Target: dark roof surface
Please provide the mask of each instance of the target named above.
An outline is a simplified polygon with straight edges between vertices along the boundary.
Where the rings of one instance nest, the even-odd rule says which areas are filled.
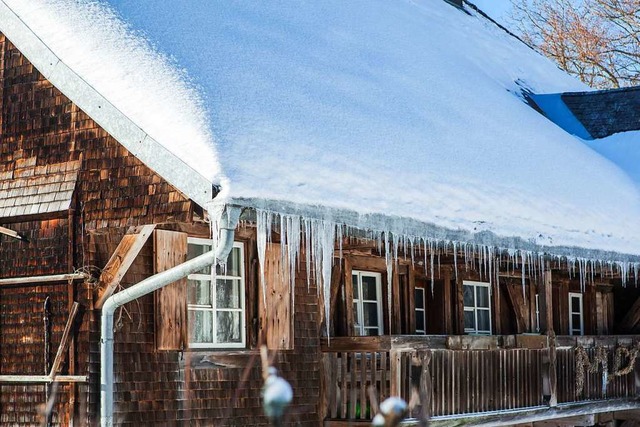
[[[590,92],[583,92],[565,93],[561,95],[564,102],[575,116],[579,120],[594,139],[602,138],[616,133],[634,130],[640,130],[640,87],[628,88]]]

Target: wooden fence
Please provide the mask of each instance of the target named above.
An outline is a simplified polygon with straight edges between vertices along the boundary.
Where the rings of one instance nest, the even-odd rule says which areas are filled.
[[[393,395],[402,397],[413,406],[412,416],[416,418],[438,416],[475,414],[484,412],[541,407],[554,404],[636,396],[636,369],[629,374],[611,378],[604,382],[601,366],[596,373],[584,372],[583,389],[578,395],[576,388],[577,377],[575,345],[562,347],[549,346],[545,337],[521,340],[515,337],[367,337],[363,338],[332,338],[330,344],[323,346],[324,368],[324,403],[326,419],[335,420],[370,420],[375,413],[375,403]],[[613,364],[615,344],[605,347],[610,368]],[[590,360],[595,360],[595,344],[586,350]]]

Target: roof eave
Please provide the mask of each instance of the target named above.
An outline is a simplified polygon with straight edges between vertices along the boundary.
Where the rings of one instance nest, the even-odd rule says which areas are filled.
[[[212,186],[212,182],[191,167],[149,135],[60,59],[4,1],[0,0],[0,30],[35,67],[50,82],[136,157],[196,203],[205,208],[215,195]]]

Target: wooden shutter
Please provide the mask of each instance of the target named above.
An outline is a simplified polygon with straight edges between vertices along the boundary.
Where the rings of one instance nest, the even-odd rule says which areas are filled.
[[[166,286],[155,292],[156,345],[158,350],[182,350],[188,346],[187,317],[187,279],[185,278]],[[178,232],[163,230],[154,230],[154,272],[158,273],[185,262],[187,257],[187,234]]]
[[[290,275],[288,262],[283,263],[280,244],[271,244],[266,247],[264,273],[266,292],[266,299],[263,295],[262,283],[257,296],[260,302],[260,324],[261,332],[268,349],[293,349],[293,312]]]

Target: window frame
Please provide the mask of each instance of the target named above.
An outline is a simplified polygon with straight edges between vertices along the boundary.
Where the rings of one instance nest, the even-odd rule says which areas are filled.
[[[415,329],[414,333],[418,335],[426,335],[426,292],[424,288],[420,287],[414,287],[414,309],[415,325]],[[422,328],[418,328],[418,321],[417,312],[422,312],[423,316],[423,321]],[[417,292],[421,293],[422,308],[418,308],[417,303],[418,299],[417,298]]]
[[[365,333],[367,329],[378,329],[378,334],[374,336],[384,335],[384,323],[382,297],[382,274],[378,272],[352,269],[351,274],[353,285],[353,277],[358,276],[357,285],[358,298],[355,298],[355,288],[353,293],[354,297],[352,307],[355,305],[356,309],[353,314],[354,325],[353,323],[354,333],[357,336],[370,336]],[[376,302],[378,321],[377,327],[368,327],[364,325],[364,313],[363,304]],[[368,277],[374,277],[376,281],[376,301],[370,300],[363,300],[362,278],[363,276]]]
[[[582,293],[574,292],[569,292],[568,297],[569,327],[569,336],[575,336],[574,331],[579,333],[578,337],[584,335],[584,316],[583,295]],[[580,312],[574,312],[572,306],[572,298],[577,298],[580,303]],[[573,315],[577,313],[580,317],[580,328],[575,328],[573,324]]]
[[[187,299],[188,345],[190,349],[232,349],[246,348],[247,344],[246,299],[245,247],[243,242],[234,241],[232,249],[239,249],[239,276],[234,276],[215,274],[215,280],[213,280],[213,274],[215,271],[215,265],[211,265],[211,273],[193,273],[187,276],[187,287],[190,280],[208,281],[210,288],[210,295],[211,305],[195,304],[190,304]],[[217,312],[240,312],[240,342],[217,342]],[[198,342],[191,342],[191,311],[208,311],[212,313],[212,342],[196,343]],[[233,309],[219,309],[212,303],[216,301],[216,295],[217,289],[216,282],[219,280],[231,280],[239,282],[239,308]],[[210,239],[195,237],[187,237],[187,245],[212,246],[213,241]]]
[[[467,306],[464,301],[464,295],[462,300],[463,312],[463,316],[465,312],[474,312],[474,320],[475,328],[467,328],[464,324],[464,315],[463,318],[464,333],[475,335],[491,335],[493,326],[492,321],[492,293],[491,284],[487,282],[469,281],[464,279],[463,284],[463,296],[464,294],[464,286],[469,286],[473,288],[474,304],[473,306]],[[477,305],[476,288],[479,287],[488,288],[488,307],[480,307]],[[478,310],[483,311],[488,311],[489,329],[487,330],[478,330]]]

